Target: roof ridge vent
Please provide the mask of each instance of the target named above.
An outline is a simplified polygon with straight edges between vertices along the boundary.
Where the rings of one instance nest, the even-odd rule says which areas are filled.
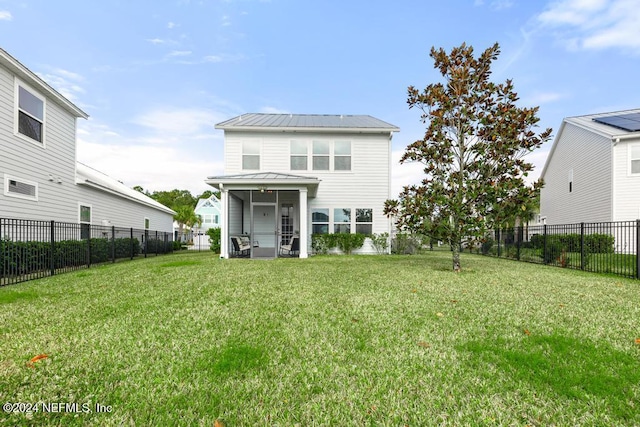
[[[242,119],[242,115],[238,116],[238,118],[239,123]]]

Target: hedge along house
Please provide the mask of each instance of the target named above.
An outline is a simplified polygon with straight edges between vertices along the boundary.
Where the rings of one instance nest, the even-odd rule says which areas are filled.
[[[0,194],[0,217],[122,227],[172,232],[172,217],[175,212],[150,198],[99,172],[76,161],[76,123],[78,118],[88,119],[87,114],[64,97],[5,51],[0,48],[0,160],[0,179],[3,190]]]
[[[208,177],[205,182],[221,191],[221,257],[228,258],[236,250],[231,237],[244,237],[250,242],[248,251],[251,257],[275,257],[282,253],[281,249],[291,244],[294,237],[299,238],[297,256],[305,259],[311,251],[311,234],[344,233],[391,233],[391,222],[383,213],[384,201],[390,198],[391,174],[391,142],[393,133],[400,131],[397,127],[368,115],[245,114],[217,124],[215,128],[224,130],[225,175]],[[368,238],[364,246],[354,253],[375,253]]]

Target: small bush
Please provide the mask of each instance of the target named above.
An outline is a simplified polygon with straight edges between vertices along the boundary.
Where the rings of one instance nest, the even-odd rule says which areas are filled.
[[[314,253],[321,254],[326,254],[330,249],[337,248],[346,254],[351,254],[352,251],[361,247],[364,243],[366,236],[360,233],[351,234],[349,233],[338,233],[334,234],[316,234],[312,235],[312,246]]]
[[[546,251],[542,255],[545,264],[550,264],[558,260],[563,252],[563,246],[559,241],[555,240],[551,240],[551,241],[547,243]]]
[[[392,240],[391,245],[391,249],[392,253],[397,254],[416,254],[419,249],[421,244],[421,240],[410,234],[406,233],[398,233]]]
[[[481,245],[481,251],[483,255],[487,255],[491,252],[490,251],[494,244],[494,240],[491,238],[485,238],[487,239],[483,241]]]
[[[211,228],[207,230],[207,235],[209,236],[210,244],[210,248],[214,253],[218,254],[220,253],[221,241],[221,229],[219,228]]]
[[[370,237],[373,246],[378,254],[382,254],[386,253],[389,246],[389,233],[385,233],[378,234],[372,234]]]

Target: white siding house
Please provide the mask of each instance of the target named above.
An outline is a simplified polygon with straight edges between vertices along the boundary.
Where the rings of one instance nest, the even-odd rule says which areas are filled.
[[[282,246],[286,246],[294,236],[299,237],[299,257],[307,257],[311,247],[311,235],[317,233],[390,233],[391,222],[383,213],[384,201],[390,198],[391,165],[390,160],[392,134],[399,131],[397,127],[371,116],[337,115],[246,114],[218,124],[216,128],[225,131],[225,176],[208,177],[205,182],[221,190],[222,220],[222,241],[221,256],[229,257],[231,236],[246,235],[252,243],[251,256],[276,256]],[[368,239],[359,252],[370,253],[374,251]]]
[[[585,222],[628,221],[640,218],[640,109],[611,113],[596,114],[565,118],[555,139],[541,176],[545,184],[541,192],[541,201],[540,214],[547,224],[563,224]],[[638,121],[634,124],[635,117]]]
[[[76,161],[76,119],[88,117],[86,113],[65,98],[5,51],[0,48],[0,181],[2,189],[0,193],[0,217],[77,223],[82,222],[97,225],[109,225],[171,232],[173,211],[144,195],[129,188],[117,181]]]

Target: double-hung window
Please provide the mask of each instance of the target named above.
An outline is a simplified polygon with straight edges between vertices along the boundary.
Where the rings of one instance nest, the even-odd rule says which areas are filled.
[[[307,142],[303,141],[291,141],[290,148],[290,170],[307,170],[308,166],[308,146]]]
[[[329,234],[329,209],[323,208],[317,208],[312,210],[312,234]]]
[[[334,211],[334,233],[351,233],[351,208],[335,208]]]
[[[260,143],[255,141],[246,141],[242,143],[242,170],[260,170]]]
[[[88,239],[90,236],[90,229],[92,218],[92,212],[91,214],[92,206],[80,203],[79,206],[79,221],[80,225],[81,239]]]
[[[313,141],[313,170],[330,170],[330,143],[327,141]]]
[[[45,99],[18,81],[16,81],[16,96],[17,100],[16,104],[17,108],[16,115],[16,133],[28,138],[33,141],[42,144],[44,143]]]
[[[630,174],[635,175],[637,174],[640,175],[640,145],[630,145],[629,150],[629,170]]]
[[[334,145],[334,170],[348,171],[351,170],[351,143],[348,141],[336,141]]]
[[[356,233],[359,233],[367,235],[372,235],[372,227],[373,223],[372,214],[372,209],[356,209]]]

